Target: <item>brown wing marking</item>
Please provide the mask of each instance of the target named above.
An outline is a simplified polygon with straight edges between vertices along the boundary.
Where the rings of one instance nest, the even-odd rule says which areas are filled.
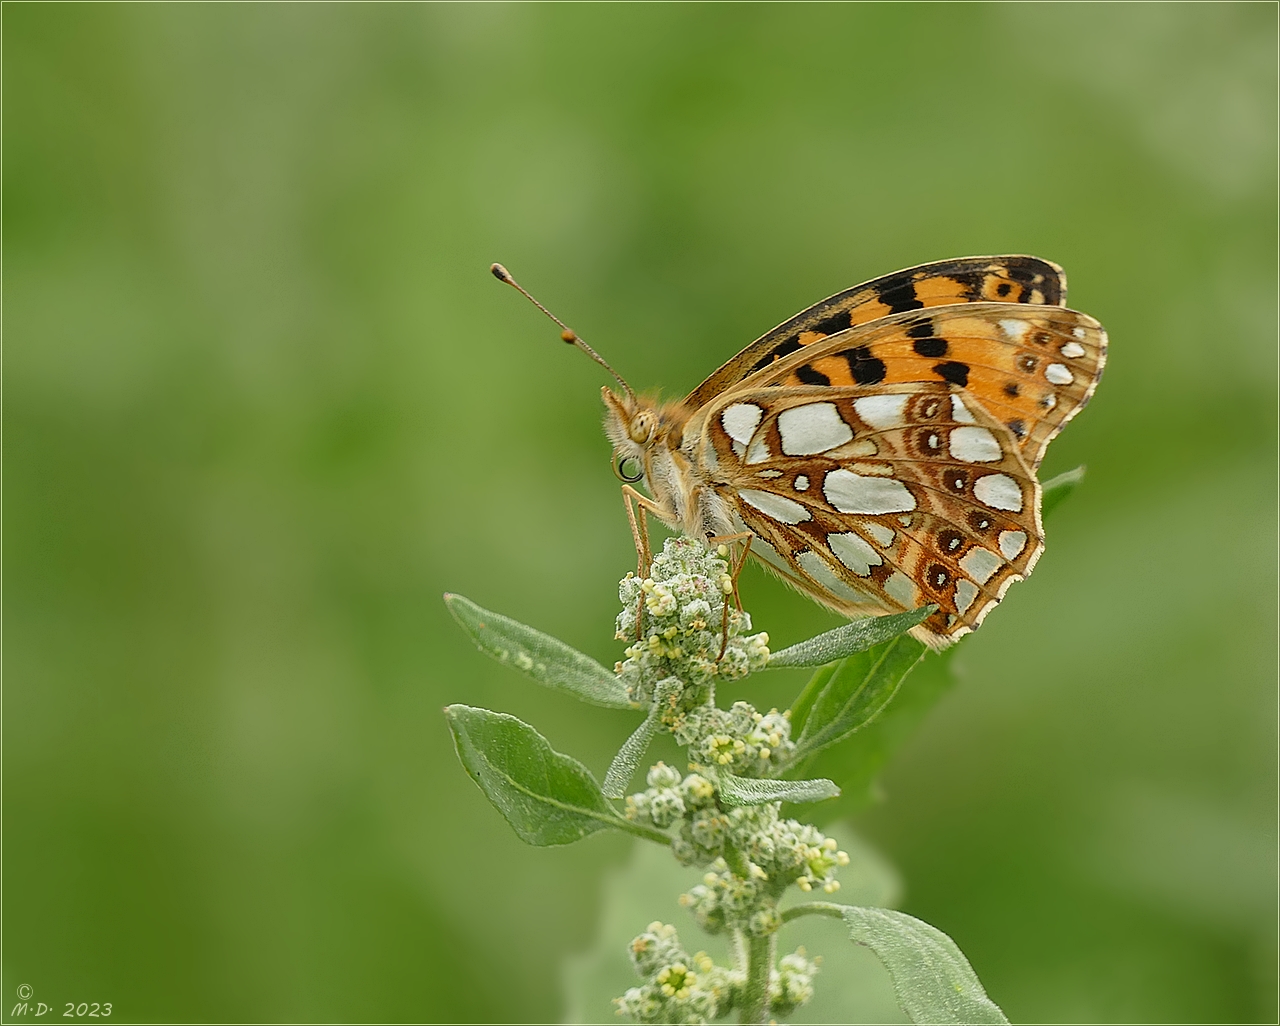
[[[717,408],[756,406],[764,414],[747,444],[731,436],[721,415],[709,418],[705,437],[726,480],[717,489],[745,527],[771,547],[754,553],[798,588],[846,615],[903,610],[934,602],[940,608],[915,633],[938,648],[975,628],[1013,582],[1029,574],[1042,549],[1038,484],[1020,456],[1012,433],[946,384],[920,383],[855,389],[760,390],[740,394]],[[849,429],[850,439],[828,451],[789,456],[785,425],[779,422],[788,410],[815,405],[829,406]],[[908,498],[879,513],[853,512],[839,485],[856,479],[879,479]],[[856,405],[870,398],[901,396],[901,415],[889,423],[882,412],[868,420]],[[991,503],[992,493],[978,481],[1002,477],[1004,490],[1016,488],[1018,509]]]
[[[945,260],[901,270],[850,288],[818,303],[776,327],[720,367],[685,399],[695,410],[737,382],[800,349],[831,334],[899,312],[970,302],[990,302],[1055,306],[1065,303],[1066,281],[1064,272],[1056,264],[1030,256],[989,256]]]

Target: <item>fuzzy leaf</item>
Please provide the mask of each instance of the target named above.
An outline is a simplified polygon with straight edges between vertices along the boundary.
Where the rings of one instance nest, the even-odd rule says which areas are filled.
[[[787,780],[744,778],[725,773],[720,775],[719,783],[722,803],[727,806],[745,806],[781,801],[796,803],[817,802],[836,797],[840,794],[840,790],[832,781],[824,779],[804,780]]]
[[[791,722],[793,736],[799,736],[815,701],[825,688],[827,683],[839,667],[839,663],[831,663],[818,668],[792,704],[791,709]]]
[[[1071,495],[1084,479],[1086,467],[1082,465],[1074,469],[1063,473],[1042,484],[1042,494],[1041,509],[1042,519],[1047,518],[1051,511]]]
[[[867,618],[846,624],[772,654],[768,666],[818,666],[841,660],[899,636],[920,623],[936,610],[936,606],[930,605],[902,613]]]
[[[870,948],[888,970],[901,1006],[912,1022],[935,1024],[1007,1024],[1008,1020],[997,1005],[990,1000],[965,956],[945,933],[905,913],[881,908],[845,907],[842,914],[853,941]]]
[[[481,608],[459,594],[445,594],[444,599],[450,612],[482,651],[501,662],[512,666],[543,686],[564,692],[591,704],[613,708],[635,708],[615,674],[604,666],[553,637],[506,617]]]
[[[607,798],[622,798],[626,792],[626,788],[641,760],[647,751],[657,727],[657,717],[651,713],[626,740],[613,760],[606,775],[602,791]]]
[[[556,752],[534,728],[510,715],[454,704],[444,709],[459,757],[466,770],[523,841],[537,846],[569,844],[602,829],[616,828],[636,832],[634,825],[621,818],[606,800],[594,778],[580,762]]]
[[[851,657],[841,663],[814,701],[797,744],[795,760],[803,758],[841,741],[873,720],[891,701],[908,672],[917,664],[926,652],[926,646],[905,634]]]

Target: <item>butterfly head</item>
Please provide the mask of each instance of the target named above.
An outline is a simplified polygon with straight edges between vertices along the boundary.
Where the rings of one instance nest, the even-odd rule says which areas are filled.
[[[662,432],[662,422],[659,411],[654,404],[630,392],[619,395],[607,386],[601,389],[606,408],[605,431],[614,448],[613,466],[616,475],[625,482],[633,483],[643,480],[648,474],[653,450]]]

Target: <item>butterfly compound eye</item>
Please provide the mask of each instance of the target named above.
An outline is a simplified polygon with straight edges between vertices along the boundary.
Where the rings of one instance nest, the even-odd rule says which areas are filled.
[[[621,480],[627,483],[635,483],[643,479],[644,474],[640,462],[636,457],[628,455],[619,456],[615,455],[613,462],[613,468],[615,475]]]
[[[638,444],[646,445],[653,440],[657,427],[657,420],[652,410],[642,409],[633,418],[627,430],[631,439]]]

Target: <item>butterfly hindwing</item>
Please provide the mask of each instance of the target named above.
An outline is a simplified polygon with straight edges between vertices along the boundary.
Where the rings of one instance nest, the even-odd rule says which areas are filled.
[[[1059,306],[1065,302],[1066,280],[1061,268],[1051,262],[1028,256],[998,256],[951,259],[912,267],[863,283],[823,300],[771,330],[719,368],[686,398],[685,403],[695,409],[714,399],[721,392],[771,364],[824,337],[896,313],[939,306],[978,302]]]
[[[1105,362],[1107,336],[1095,319],[1066,308],[977,303],[898,314],[831,335],[758,371],[737,387],[870,386],[918,381],[948,382],[963,388],[1013,433],[1028,464],[1036,469],[1049,442],[1091,397]]]
[[[847,615],[909,609],[932,602],[940,608],[916,631],[925,641],[940,646],[975,628],[1012,582],[1027,575],[1042,549],[1038,485],[1019,454],[1014,436],[954,386],[939,382],[860,387],[761,389],[737,392],[720,403],[704,423],[704,459],[714,461],[725,484],[717,492],[741,525],[758,539],[751,551],[802,590]]]

